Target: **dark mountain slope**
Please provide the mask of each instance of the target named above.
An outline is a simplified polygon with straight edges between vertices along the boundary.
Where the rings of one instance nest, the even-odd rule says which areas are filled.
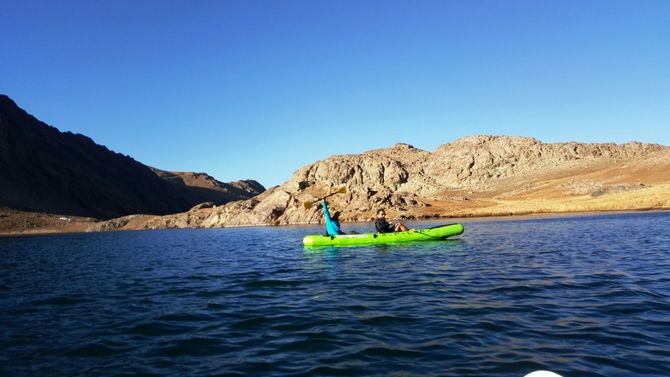
[[[210,187],[193,187],[174,179],[162,179],[150,168],[129,157],[109,150],[83,135],[60,131],[38,120],[20,108],[8,96],[0,95],[0,206],[26,211],[55,213],[103,218],[111,218],[135,213],[164,214],[184,211],[203,201],[222,203],[251,197],[265,190],[260,184],[251,185],[246,196],[242,191],[217,181]]]

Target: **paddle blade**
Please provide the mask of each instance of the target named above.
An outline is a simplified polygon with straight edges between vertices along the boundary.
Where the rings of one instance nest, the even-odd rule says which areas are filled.
[[[314,204],[319,202],[333,195],[340,193],[346,193],[346,187],[341,187],[341,188],[334,192],[329,194],[324,197],[315,201],[309,202],[304,202],[303,205],[305,209],[310,209]]]

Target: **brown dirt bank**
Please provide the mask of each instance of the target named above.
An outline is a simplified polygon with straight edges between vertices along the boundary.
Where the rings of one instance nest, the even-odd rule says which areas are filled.
[[[20,235],[62,233],[85,232],[89,226],[99,220],[91,218],[77,217],[63,215],[17,211],[0,207],[0,235]]]

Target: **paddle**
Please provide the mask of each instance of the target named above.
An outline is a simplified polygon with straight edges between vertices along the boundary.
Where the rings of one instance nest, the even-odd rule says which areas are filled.
[[[339,193],[346,193],[346,189],[347,188],[343,187],[336,191],[325,196],[317,200],[309,202],[304,202],[303,204],[305,208],[305,209],[309,209],[315,204],[329,197]]]

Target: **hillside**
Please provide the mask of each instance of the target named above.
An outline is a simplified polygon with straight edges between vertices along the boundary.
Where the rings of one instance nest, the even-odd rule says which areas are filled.
[[[38,120],[19,107],[8,96],[0,95],[0,187],[0,206],[5,220],[17,211],[56,214],[63,216],[93,217],[107,219],[136,213],[157,214],[167,214],[185,211],[202,202],[221,204],[237,200],[247,199],[264,191],[264,187],[257,182],[251,180],[232,183],[222,183],[203,173],[172,173],[148,167],[130,157],[109,150],[83,135],[63,132]]]
[[[361,154],[333,156],[298,169],[289,181],[248,200],[232,202],[220,207],[199,209],[167,216],[126,217],[92,225],[89,230],[132,229],[150,229],[176,227],[207,227],[320,223],[323,215],[316,207],[305,209],[303,204],[346,186],[347,193],[329,197],[330,207],[341,212],[342,221],[370,221],[377,208],[384,207],[391,216],[402,220],[450,217],[495,216],[602,211],[670,209],[670,147],[632,142],[624,144],[587,144],[574,142],[547,144],[531,138],[499,136],[471,136],[442,145],[434,152],[424,151],[402,143],[391,148],[369,151]]]

